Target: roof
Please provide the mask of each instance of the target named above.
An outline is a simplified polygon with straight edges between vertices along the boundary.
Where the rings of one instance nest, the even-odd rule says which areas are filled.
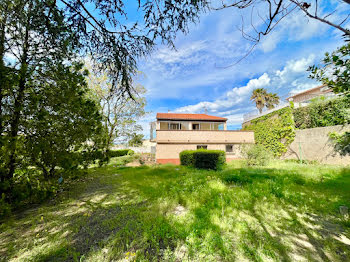
[[[217,121],[226,122],[227,120],[227,118],[220,117],[208,115],[206,114],[189,114],[171,113],[157,113],[157,114],[156,118],[162,120],[191,120],[210,121]]]
[[[300,95],[306,93],[313,91],[314,91],[321,88],[326,87],[326,85],[323,85],[319,86],[309,89],[303,91],[295,94],[291,95],[285,99],[288,100],[290,98],[292,98]],[[332,92],[331,91],[330,89],[325,92],[324,93]]]

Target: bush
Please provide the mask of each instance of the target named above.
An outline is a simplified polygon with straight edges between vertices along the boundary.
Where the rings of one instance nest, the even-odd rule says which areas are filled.
[[[343,156],[350,155],[350,132],[345,132],[341,134],[334,132],[333,132],[329,134],[328,135],[333,143],[335,151],[339,153],[339,154]]]
[[[218,150],[208,150],[202,149],[204,150],[186,150],[181,152],[180,155],[180,159],[181,165],[190,166],[197,168],[204,169],[209,169],[218,170],[223,168],[225,164],[226,160],[226,156],[224,151]]]
[[[180,152],[180,159],[181,165],[188,166],[192,166],[193,168],[194,164],[194,160],[193,153],[196,151],[194,150],[187,150]]]
[[[133,155],[134,153],[134,151],[129,149],[121,149],[119,150],[109,150],[108,154],[109,154],[110,157],[118,157],[128,155]]]
[[[350,102],[348,97],[343,96],[332,99],[324,100],[316,100],[312,102],[307,106],[298,108],[293,110],[293,114],[296,128],[301,129],[320,127],[332,126],[337,125],[341,125],[345,124],[349,122],[349,115]]]
[[[272,153],[265,148],[264,146],[260,145],[256,144],[258,145],[247,145],[242,148],[242,153],[245,159],[248,166],[265,166],[269,163],[272,158]]]

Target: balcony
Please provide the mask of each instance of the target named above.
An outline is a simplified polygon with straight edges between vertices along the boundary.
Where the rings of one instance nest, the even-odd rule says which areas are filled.
[[[206,131],[204,130],[157,130],[156,139],[157,144],[225,144],[248,143],[254,143],[254,133],[249,131],[233,131],[219,130],[215,131],[211,130]]]

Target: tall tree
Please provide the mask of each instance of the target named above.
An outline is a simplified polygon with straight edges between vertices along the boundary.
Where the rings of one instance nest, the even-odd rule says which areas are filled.
[[[265,97],[266,102],[265,104],[268,109],[271,109],[276,108],[274,107],[280,103],[280,99],[279,96],[275,93],[267,93],[266,98]]]
[[[75,64],[71,66],[59,64],[54,67],[46,76],[46,83],[28,90],[27,106],[23,109],[26,119],[23,123],[23,134],[25,138],[23,142],[24,155],[32,165],[37,167],[42,173],[46,179],[54,176],[58,169],[67,171],[78,168],[79,165],[86,165],[94,160],[91,155],[102,149],[103,144],[101,143],[100,134],[103,129],[102,127],[101,116],[98,110],[98,105],[88,97],[88,88],[85,79],[86,72],[81,72],[82,64]]]
[[[177,31],[187,32],[189,22],[197,21],[201,11],[207,10],[207,5],[205,1],[194,1],[190,0],[178,1],[174,0],[168,1],[150,0],[138,1],[138,6],[133,7],[144,17],[139,21],[132,22],[128,14],[126,5],[127,1],[119,0],[92,0],[88,1],[84,0],[50,0],[48,5],[63,10],[66,18],[72,30],[76,32],[75,36],[80,44],[80,53],[85,54],[90,54],[95,65],[106,72],[111,82],[112,87],[118,90],[119,94],[123,95],[125,94],[132,95],[132,80],[137,72],[137,59],[142,56],[149,54],[153,49],[156,43],[156,39],[160,38],[166,44],[172,45]]]
[[[45,74],[52,69],[53,65],[66,62],[65,60],[71,57],[74,43],[71,32],[64,21],[64,17],[60,11],[56,8],[47,7],[47,1],[37,0],[30,1],[18,0],[9,0],[0,5],[1,11],[5,18],[1,19],[5,34],[1,40],[4,52],[0,57],[2,60],[1,73],[6,75],[5,79],[5,84],[2,83],[0,92],[2,100],[0,104],[1,108],[2,135],[7,134],[1,138],[9,138],[3,143],[7,145],[6,151],[7,157],[5,163],[2,163],[5,167],[1,176],[6,179],[11,178],[15,171],[17,160],[17,143],[19,132],[23,133],[22,124],[25,118],[23,114],[24,107],[27,103],[28,91],[35,86],[39,86],[45,83]],[[5,124],[2,122],[5,118],[9,121]],[[10,78],[11,81],[6,80]]]
[[[261,114],[264,107],[266,103],[267,92],[266,89],[262,88],[258,88],[253,90],[252,95],[250,99],[251,100],[255,102],[256,106],[259,111],[260,115]]]
[[[137,79],[135,76],[132,84],[133,86],[133,90],[132,97],[126,97],[122,100],[118,95],[118,91],[113,88],[109,78],[105,72],[94,71],[90,63],[86,62],[86,67],[91,73],[87,78],[88,85],[89,85],[91,97],[100,105],[100,111],[102,115],[102,120],[104,124],[105,136],[105,146],[107,150],[112,146],[116,139],[123,141],[127,141],[130,136],[135,132],[142,130],[141,126],[136,123],[141,117],[145,115],[145,109],[146,101],[143,96],[146,91],[144,87],[137,83]]]

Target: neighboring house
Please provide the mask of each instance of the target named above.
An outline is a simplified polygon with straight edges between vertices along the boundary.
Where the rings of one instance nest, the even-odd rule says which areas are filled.
[[[335,96],[335,95],[330,88],[325,85],[321,85],[321,86],[316,87],[291,95],[284,100],[288,102],[285,102],[281,101],[281,103],[276,107],[272,109],[263,111],[264,112],[260,113],[256,110],[252,112],[247,113],[243,115],[243,119],[242,128],[243,128],[251,124],[251,120],[258,118],[262,116],[270,113],[285,107],[290,106],[290,102],[294,103],[295,108],[306,106],[311,102],[311,100],[317,97],[323,96],[327,98],[330,97]]]
[[[333,96],[334,94],[330,88],[325,85],[322,85],[317,87],[306,90],[302,92],[291,95],[287,98],[286,99],[287,101],[295,103],[307,103],[311,101],[314,98],[321,96],[325,96],[325,97],[329,96]]]
[[[236,159],[241,157],[240,149],[242,144],[254,143],[254,133],[249,131],[234,131],[227,130],[227,119],[222,117],[212,116],[205,114],[188,114],[166,113],[158,113],[156,122],[151,124],[151,129],[156,127],[156,138],[152,137],[150,138],[156,141],[156,157],[157,163],[169,163],[180,164],[179,153],[184,150],[209,149],[222,150],[226,152],[227,161],[228,160]],[[151,134],[155,133],[151,130]]]

